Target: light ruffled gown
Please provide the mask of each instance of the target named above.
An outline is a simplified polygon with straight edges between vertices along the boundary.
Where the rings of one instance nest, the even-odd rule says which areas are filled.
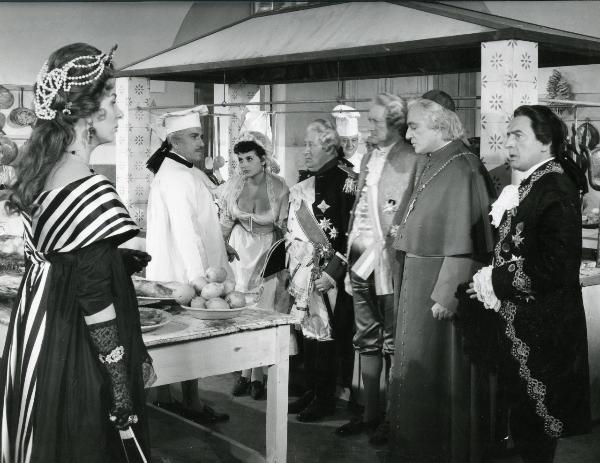
[[[245,177],[235,177],[225,184],[220,200],[220,221],[224,236],[229,243],[237,252],[240,259],[234,260],[231,264],[236,283],[236,290],[246,294],[248,302],[256,301],[259,308],[274,310],[286,313],[290,311],[282,275],[276,274],[264,279],[260,275],[268,252],[274,242],[283,236],[283,229],[287,220],[288,202],[289,191],[283,179],[268,172],[265,177],[269,207],[269,211],[258,213],[253,213],[241,210],[237,204],[246,182]]]

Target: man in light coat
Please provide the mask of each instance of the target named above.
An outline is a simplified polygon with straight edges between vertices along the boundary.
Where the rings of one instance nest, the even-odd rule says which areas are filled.
[[[353,295],[355,326],[354,345],[360,355],[361,375],[364,387],[364,414],[339,427],[336,431],[337,435],[345,436],[376,430],[369,442],[375,445],[385,443],[387,439],[387,424],[381,419],[386,401],[380,398],[380,380],[384,362],[388,372],[394,352],[394,326],[396,318],[394,304],[394,283],[391,278],[399,272],[394,271],[395,253],[391,244],[411,194],[417,170],[417,158],[413,149],[404,139],[407,128],[407,102],[400,97],[383,92],[376,97],[369,112],[371,131],[370,139],[377,147],[365,155],[361,164],[356,199],[350,218],[348,243],[349,285]]]

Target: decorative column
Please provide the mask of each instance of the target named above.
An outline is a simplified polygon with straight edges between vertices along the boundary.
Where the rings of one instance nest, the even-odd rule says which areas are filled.
[[[241,105],[239,106],[214,106],[215,113],[228,114],[228,117],[219,117],[215,118],[215,140],[218,140],[219,148],[215,150],[215,155],[220,154],[225,160],[226,164],[221,172],[224,179],[229,178],[234,172],[237,165],[237,161],[233,151],[233,147],[237,139],[244,120],[247,108]],[[258,85],[250,84],[226,84],[223,90],[223,84],[216,84],[214,91],[215,105],[223,102],[224,94],[227,103],[237,103],[258,102],[260,97],[260,89]],[[217,134],[217,127],[220,132]]]
[[[516,40],[504,40],[506,41],[481,42],[481,49],[481,157],[489,171],[505,162],[507,155],[507,151],[504,146],[506,138],[506,131],[514,110],[522,104],[538,104],[538,43]]]
[[[149,188],[153,176],[146,168],[146,162],[150,155],[150,111],[136,108],[141,107],[148,107],[150,102],[150,80],[146,78],[116,78],[117,103],[124,113],[116,138],[116,188],[132,217],[142,229],[146,229],[146,212]]]

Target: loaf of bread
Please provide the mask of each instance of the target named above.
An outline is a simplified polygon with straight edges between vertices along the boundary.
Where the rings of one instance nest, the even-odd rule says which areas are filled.
[[[17,296],[18,291],[23,275],[19,274],[9,273],[0,274],[0,299],[11,299]]]
[[[173,290],[169,288],[160,282],[152,281],[139,278],[134,278],[133,282],[135,290],[137,296],[148,297],[155,297],[159,298],[172,296]]]

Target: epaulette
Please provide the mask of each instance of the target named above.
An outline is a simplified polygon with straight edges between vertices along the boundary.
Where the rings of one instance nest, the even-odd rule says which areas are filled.
[[[355,195],[357,192],[357,180],[358,176],[356,172],[350,167],[339,163],[337,167],[346,173],[347,177],[344,183],[343,190],[344,193]]]

